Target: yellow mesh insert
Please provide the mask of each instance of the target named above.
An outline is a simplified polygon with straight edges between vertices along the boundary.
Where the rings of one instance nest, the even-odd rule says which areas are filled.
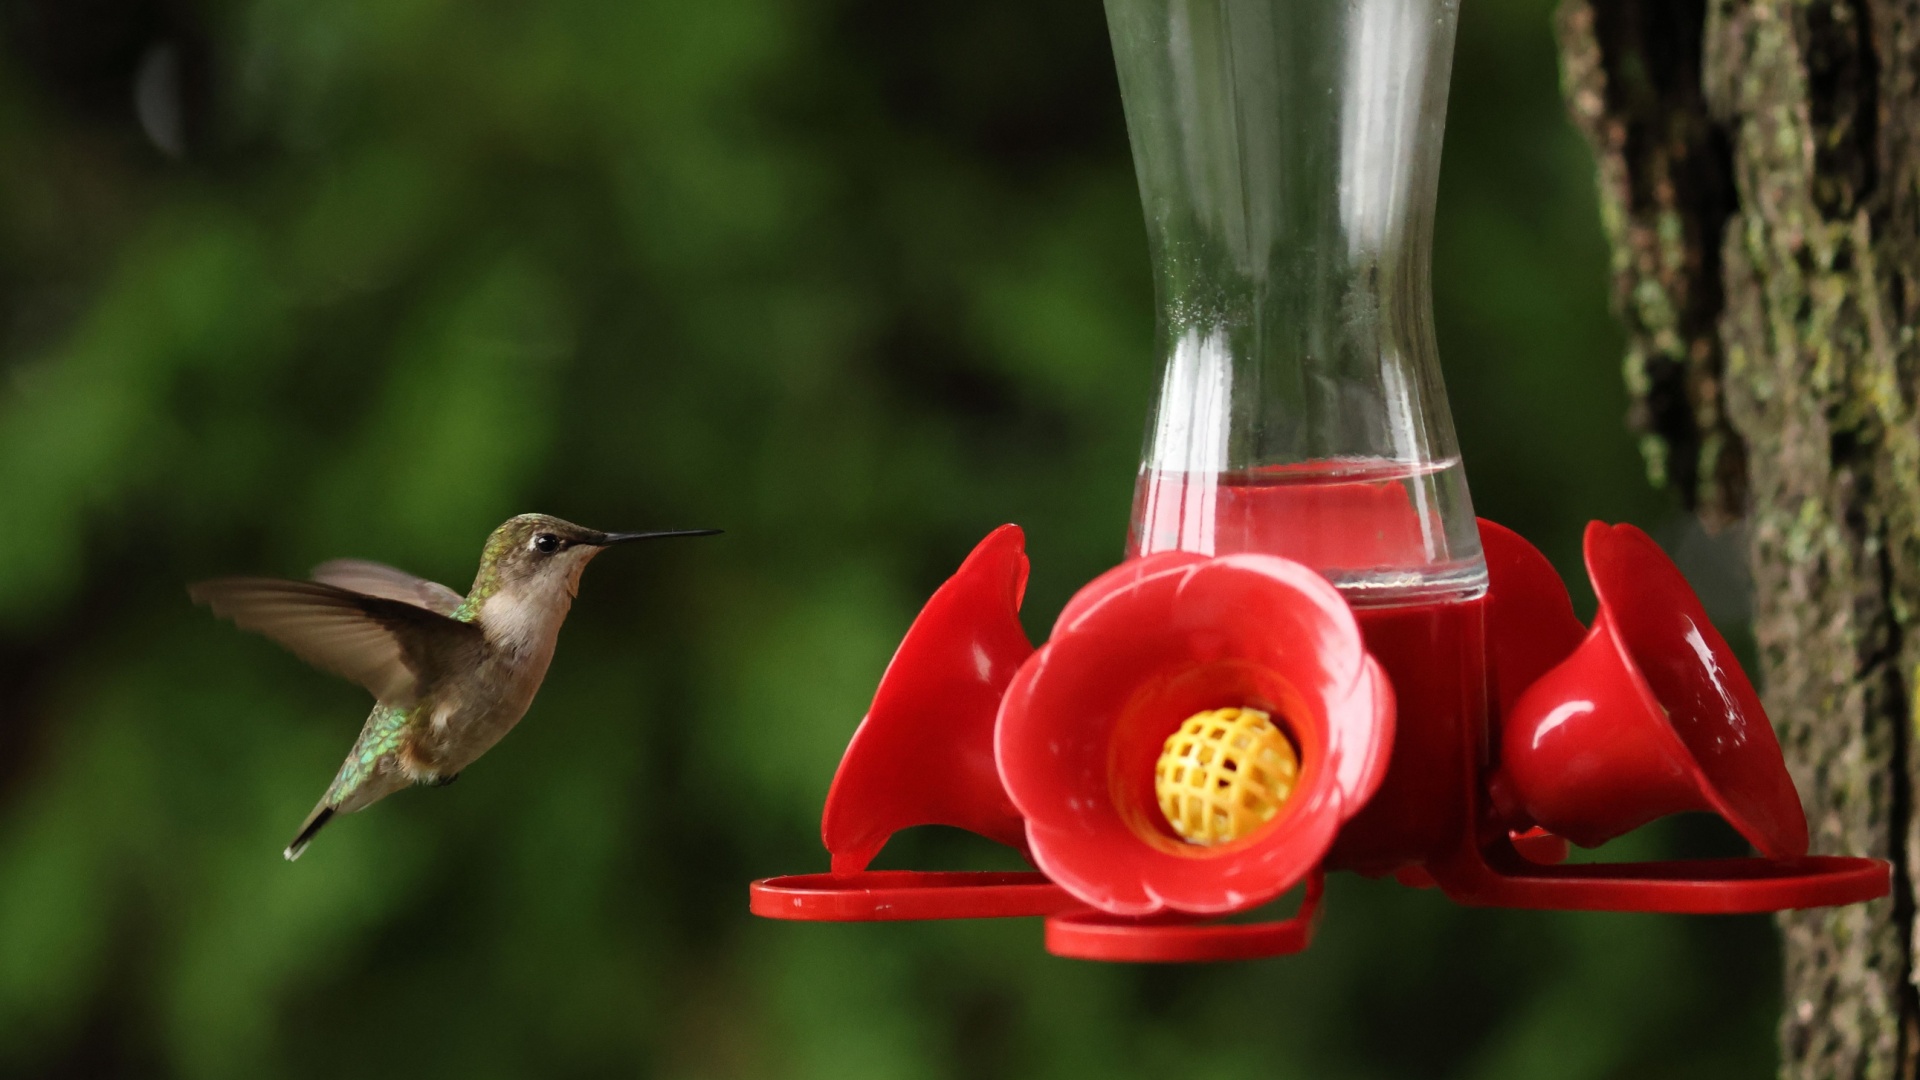
[[[1224,708],[1194,714],[1166,741],[1155,768],[1155,789],[1159,806],[1175,833],[1193,844],[1208,845],[1225,843],[1248,835],[1275,815],[1290,795],[1300,769],[1295,748],[1264,711],[1250,708]]]

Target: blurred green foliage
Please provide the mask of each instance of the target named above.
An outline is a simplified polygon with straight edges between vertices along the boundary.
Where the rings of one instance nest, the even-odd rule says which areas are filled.
[[[1118,558],[1153,366],[1145,247],[1100,8],[1094,0],[923,5],[846,0],[474,0],[11,1],[0,62],[0,945],[0,1072],[18,1076],[917,1077],[1700,1077],[1765,1071],[1778,968],[1767,922],[1478,912],[1382,883],[1334,881],[1321,942],[1297,959],[1186,969],[1131,969],[1049,959],[1033,923],[840,927],[755,923],[744,911],[748,878],[824,867],[816,818],[837,757],[915,606],[994,524],[1021,521],[1035,563],[1026,616],[1038,635],[1070,592]],[[1441,344],[1478,508],[1534,537],[1572,573],[1586,517],[1671,522],[1669,501],[1647,488],[1628,436],[1587,155],[1562,119],[1545,0],[1477,0],[1464,6],[1436,247]],[[297,866],[278,855],[358,730],[365,696],[187,605],[182,583],[215,572],[288,573],[340,554],[383,559],[464,588],[487,529],[528,509],[615,529],[720,525],[725,539],[619,552],[594,566],[529,720],[457,788],[405,794],[331,828]],[[881,865],[1004,865],[1010,856],[957,832],[900,837]],[[1633,841],[1639,854],[1721,839],[1667,829]],[[181,115],[136,123],[139,86]]]

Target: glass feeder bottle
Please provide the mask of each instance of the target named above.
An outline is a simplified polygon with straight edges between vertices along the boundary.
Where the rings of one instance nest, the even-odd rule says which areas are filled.
[[[1464,600],[1485,592],[1486,570],[1439,367],[1431,313],[1430,246],[1457,0],[1105,0],[1146,224],[1157,295],[1157,346],[1165,369],[1148,430],[1129,537],[1130,555],[1181,549],[1211,556],[1250,551],[1283,555],[1316,568],[1358,606]]]

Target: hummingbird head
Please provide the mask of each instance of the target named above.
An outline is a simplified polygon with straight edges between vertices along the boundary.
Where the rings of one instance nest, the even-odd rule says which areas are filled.
[[[679,536],[714,535],[721,530],[683,530],[631,533],[610,533],[592,529],[544,514],[524,514],[508,520],[496,529],[486,542],[476,587],[488,592],[507,592],[529,597],[543,595],[571,597],[577,593],[579,578],[586,564],[606,547],[631,541]]]

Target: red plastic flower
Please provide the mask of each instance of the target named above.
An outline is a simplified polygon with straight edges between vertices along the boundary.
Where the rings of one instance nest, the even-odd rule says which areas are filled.
[[[822,820],[822,835],[836,875],[862,871],[895,831],[915,825],[943,823],[1025,850],[1023,822],[1001,787],[993,752],[993,727],[1003,692],[1017,669],[1034,652],[1017,616],[1029,571],[1020,528],[1005,524],[981,541],[953,576],[934,593],[908,631],[881,680],[868,713],[856,731],[831,785]]]
[[[1095,580],[1071,600],[1054,628],[1053,638],[1020,668],[1000,705],[995,744],[1002,780],[1026,823],[1035,864],[1081,901],[1112,914],[1136,916],[1167,910],[1209,915],[1249,908],[1287,891],[1321,861],[1342,824],[1365,804],[1384,775],[1392,740],[1394,709],[1391,687],[1365,648],[1351,610],[1331,584],[1303,565],[1274,556],[1243,554],[1211,558],[1172,551],[1130,561]],[[1300,755],[1300,775],[1277,815],[1250,836],[1210,848],[1179,840],[1160,813],[1154,793],[1154,765],[1167,736],[1196,712],[1230,706],[1255,707],[1271,713]]]

